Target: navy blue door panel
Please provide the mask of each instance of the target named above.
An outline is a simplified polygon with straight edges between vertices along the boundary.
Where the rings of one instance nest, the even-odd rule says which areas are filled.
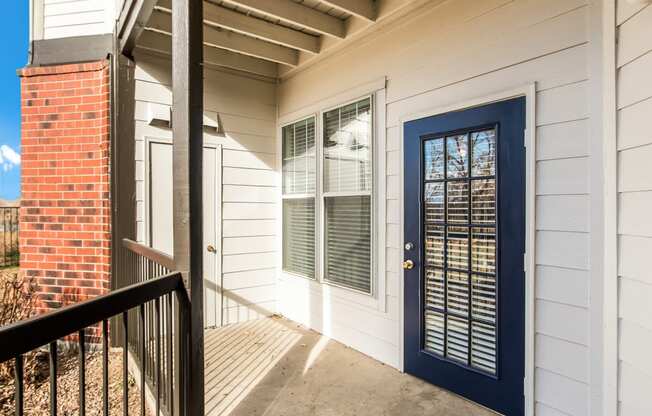
[[[404,234],[406,245],[403,258],[414,261],[414,268],[405,270],[405,354],[405,371],[506,415],[522,415],[524,410],[525,282],[523,255],[525,248],[525,97],[407,122],[404,126]]]

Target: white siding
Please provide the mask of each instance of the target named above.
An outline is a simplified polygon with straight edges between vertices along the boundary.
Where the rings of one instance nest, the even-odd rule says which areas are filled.
[[[117,4],[116,0],[43,0],[43,21],[34,23],[42,26],[42,39],[48,39],[89,35],[112,33],[115,20]]]
[[[222,259],[223,281],[226,291],[224,318],[225,324],[276,312],[275,278],[277,255],[275,243],[276,225],[276,203],[278,189],[274,163],[275,141],[275,84],[268,82],[208,69],[205,72],[205,110],[219,113],[225,136],[205,132],[205,142],[221,144],[223,148],[222,193]],[[136,57],[136,135],[137,216],[139,241],[146,242],[146,232],[145,138],[171,140],[171,129],[147,125],[146,111],[148,103],[170,105],[172,100],[170,60],[139,53]]]
[[[652,361],[649,356],[652,349],[652,276],[648,264],[652,248],[652,228],[650,218],[652,206],[652,175],[649,166],[652,155],[652,129],[648,126],[652,112],[652,20],[652,6],[619,0],[618,5],[618,95],[618,215],[619,335],[619,363],[618,386],[619,414],[624,416],[652,414],[652,405],[648,395],[652,388]]]
[[[310,292],[304,280],[280,275],[279,306],[281,312],[393,366],[400,366],[401,354],[399,283],[400,242],[402,234],[400,212],[402,156],[400,152],[400,120],[404,116],[446,106],[517,87],[536,81],[537,85],[537,204],[536,297],[535,408],[539,415],[589,415],[589,317],[588,306],[590,229],[589,224],[589,170],[588,31],[589,11],[585,0],[457,0],[434,6],[425,6],[367,38],[283,80],[279,87],[279,115],[283,117],[341,92],[387,76],[386,137],[387,245],[387,293],[387,312],[361,306],[350,300]]]

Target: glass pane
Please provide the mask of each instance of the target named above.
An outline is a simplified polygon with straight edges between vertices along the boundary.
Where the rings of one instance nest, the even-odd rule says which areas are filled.
[[[325,197],[325,279],[331,282],[368,293],[371,293],[371,200],[369,196],[350,196],[345,197]]]
[[[427,310],[425,313],[425,349],[429,351],[443,356],[444,352],[444,314]]]
[[[459,178],[468,177],[468,136],[466,135],[447,137],[447,178]]]
[[[469,201],[469,185],[468,181],[455,181],[447,183],[448,190],[447,191],[447,217],[449,223],[468,223],[469,219],[468,215]]]
[[[472,343],[471,366],[492,374],[496,374],[496,341],[495,326],[478,322],[474,322],[472,326]]]
[[[314,198],[307,199],[287,199],[283,200],[283,270],[297,274],[314,279],[315,259],[315,205]]]
[[[497,245],[496,224],[497,218],[496,163],[496,130],[490,129],[479,132],[426,140],[424,144],[423,170],[424,174],[424,251],[424,292],[425,296],[424,325],[426,350],[490,374],[496,374],[497,272]]]
[[[371,191],[372,187],[371,144],[372,137],[371,120],[371,102],[369,98],[324,113],[324,192],[348,192]]]
[[[444,156],[444,139],[442,138],[435,139],[426,141],[424,145],[424,162],[425,180],[435,180],[444,179],[444,171],[445,167]]]
[[[496,239],[495,228],[480,227],[472,229],[472,267],[473,271],[485,273],[495,273],[496,263]]]
[[[447,311],[464,315],[468,315],[469,307],[469,302],[468,287],[469,283],[468,274],[460,272],[448,271],[446,272],[447,278]]]
[[[496,221],[496,183],[495,179],[488,179],[486,180],[473,180],[472,183],[471,195],[472,203],[472,222],[475,224],[494,224]]]
[[[472,176],[491,176],[495,175],[496,144],[495,137],[495,130],[492,129],[471,134],[472,148]]]
[[[444,228],[443,226],[439,226],[427,225],[426,228],[425,255],[426,264],[431,266],[444,267]]]
[[[447,255],[447,267],[462,270],[468,270],[468,266],[469,234],[468,236],[469,231],[468,227],[448,227],[447,236],[448,240]]]
[[[444,273],[442,269],[428,268],[426,270],[426,306],[439,309],[444,309]]]
[[[444,222],[444,182],[425,183],[425,212],[426,222]]]
[[[495,323],[496,313],[496,282],[495,277],[491,276],[477,275],[472,275],[472,317],[475,319],[479,319],[494,323]]]
[[[447,321],[447,329],[446,333],[447,337],[447,342],[446,355],[451,359],[466,364],[468,363],[468,337],[469,335],[468,320],[455,317],[449,315],[446,317]]]
[[[282,152],[283,156],[282,166],[283,174],[283,194],[307,194],[314,193],[316,180],[315,137],[315,122],[314,118],[310,118],[284,127],[282,131],[283,141],[283,148]]]

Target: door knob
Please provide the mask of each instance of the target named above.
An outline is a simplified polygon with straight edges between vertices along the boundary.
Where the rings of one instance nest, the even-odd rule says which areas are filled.
[[[414,268],[414,263],[413,261],[408,259],[409,260],[405,260],[402,264],[403,269],[410,270]]]
[[[216,250],[214,246],[212,245],[208,245],[207,247],[207,251],[212,253],[216,253]]]

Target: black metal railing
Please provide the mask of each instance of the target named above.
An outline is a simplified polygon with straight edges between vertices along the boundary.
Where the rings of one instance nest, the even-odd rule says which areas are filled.
[[[145,385],[150,395],[160,397],[161,406],[160,410],[165,415],[171,415],[173,399],[169,386],[173,383],[169,369],[172,365],[166,359],[160,367],[157,358],[160,354],[169,358],[172,345],[168,344],[159,345],[156,341],[159,337],[161,329],[165,332],[173,330],[166,325],[164,329],[159,325],[159,321],[168,322],[170,317],[174,315],[173,304],[167,303],[145,305],[142,316],[133,314],[128,315],[127,333],[128,349],[130,354],[135,357],[135,362],[144,364],[139,366],[141,385]],[[160,251],[128,239],[122,239],[123,248],[117,265],[121,272],[116,280],[117,286],[122,287],[152,280],[171,272],[174,268],[174,263],[172,257]],[[145,340],[146,349],[140,343],[141,338]]]
[[[0,268],[6,267],[17,266],[19,263],[19,246],[18,242],[19,224],[19,207],[0,207]]]
[[[154,393],[156,415],[160,415],[164,384],[168,399],[167,406],[171,415],[188,415],[189,373],[189,352],[190,304],[180,273],[170,273],[162,276],[144,280],[102,296],[0,328],[0,363],[14,359],[15,366],[15,415],[23,415],[24,406],[23,356],[28,353],[45,345],[49,346],[50,415],[57,416],[57,355],[58,341],[72,334],[78,334],[79,366],[79,415],[84,416],[86,407],[86,384],[84,380],[86,329],[101,322],[101,338],[103,365],[103,415],[109,415],[109,366],[109,319],[115,316],[122,316],[122,332],[129,334],[132,327],[137,328],[133,340],[129,336],[129,348],[123,348],[122,374],[124,415],[128,415],[129,403],[128,391],[129,385],[128,376],[129,350],[136,346],[138,352],[135,364],[141,369],[140,386],[144,386],[145,370],[149,357],[153,355],[154,359],[152,365],[156,383]],[[146,310],[150,306],[156,319],[150,328],[153,335],[151,341],[146,334]],[[145,416],[145,389],[141,387],[140,402],[140,414]],[[168,314],[164,317],[160,316],[162,303],[168,306]],[[133,325],[130,310],[135,314],[137,325]],[[162,343],[166,345],[166,354],[164,358]],[[161,375],[166,370],[165,383]]]

